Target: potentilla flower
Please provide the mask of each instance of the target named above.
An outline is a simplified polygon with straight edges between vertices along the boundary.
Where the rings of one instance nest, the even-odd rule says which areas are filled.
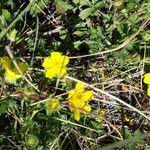
[[[85,91],[85,85],[83,83],[79,82],[76,85],[75,89],[71,90],[69,93],[68,97],[70,109],[73,113],[74,119],[78,121],[80,120],[80,112],[84,112],[84,113],[92,111],[91,110],[91,106],[87,104],[88,101],[92,99],[93,95],[93,91]]]
[[[67,69],[66,65],[69,63],[69,59],[68,56],[62,55],[61,53],[57,52],[52,52],[50,56],[45,58],[43,63],[42,64],[42,65],[45,69],[46,70],[45,75],[47,78],[51,79],[55,77],[64,77],[67,73]]]
[[[150,73],[146,73],[144,76],[144,83],[146,84],[150,84]]]
[[[5,70],[5,79],[9,82],[13,83],[14,82],[18,79],[22,77],[25,72],[27,71],[28,67],[28,65],[26,63],[22,62],[18,63],[18,66],[21,72],[18,71],[11,61],[6,55],[5,57],[1,57],[0,60],[1,63]]]
[[[146,73],[144,76],[144,80],[143,80],[145,84],[148,84],[147,95],[150,96],[150,73]]]

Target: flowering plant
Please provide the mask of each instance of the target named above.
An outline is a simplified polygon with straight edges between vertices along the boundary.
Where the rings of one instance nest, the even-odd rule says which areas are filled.
[[[78,121],[80,120],[80,112],[90,112],[91,110],[91,106],[86,103],[91,99],[92,99],[93,95],[93,91],[85,91],[85,85],[83,83],[79,82],[78,82],[75,87],[75,89],[71,90],[69,93],[68,97],[70,109],[73,113],[74,119]]]
[[[150,73],[146,73],[144,76],[144,83],[147,84],[148,84],[147,95],[150,96]]]
[[[28,65],[26,63],[22,62],[18,63],[18,66],[19,70],[15,67],[7,56],[3,57],[0,58],[0,63],[1,63],[5,70],[5,79],[9,82],[14,82],[18,79],[22,77],[25,72],[27,71],[28,67]]]
[[[64,77],[67,73],[67,68],[66,66],[69,62],[69,58],[67,56],[60,54],[62,53],[56,52],[52,52],[51,55],[45,58],[43,63],[42,64],[42,65],[45,69],[46,71],[45,76],[50,79],[54,78],[55,77]]]

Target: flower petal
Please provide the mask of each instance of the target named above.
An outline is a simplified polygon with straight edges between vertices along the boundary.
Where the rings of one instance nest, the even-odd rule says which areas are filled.
[[[56,69],[48,69],[45,74],[45,78],[46,77],[50,79],[54,78],[56,75]]]
[[[82,82],[78,82],[76,85],[75,89],[78,90],[82,90],[83,92],[85,87],[84,84]]]
[[[11,65],[11,62],[7,56],[0,58],[0,61],[5,69],[10,69]]]
[[[75,110],[74,103],[71,101],[69,101],[69,108],[72,112],[73,111]]]
[[[51,59],[54,61],[59,61],[60,63],[62,55],[60,52],[52,52],[51,55]]]
[[[150,87],[148,87],[147,91],[147,95],[150,96]]]
[[[85,111],[90,112],[92,110],[90,105],[85,105],[83,108]]]
[[[144,75],[144,83],[146,84],[150,84],[150,73],[148,73]]]
[[[18,74],[16,74],[12,71],[8,69],[7,69],[5,73],[5,79],[9,82],[14,82],[18,79],[22,77],[22,75]]]
[[[67,73],[67,68],[65,67],[63,68],[57,68],[57,76],[62,77],[64,77]]]
[[[84,102],[92,99],[93,95],[93,91],[87,91],[82,94],[82,99]]]
[[[48,69],[54,66],[54,64],[50,57],[46,57],[44,60],[44,63],[43,61],[42,66],[46,69]]]
[[[72,115],[74,115],[74,119],[77,121],[81,120],[80,119],[80,111],[76,110],[74,110],[74,114]]]
[[[75,94],[76,90],[71,90],[70,92],[69,90],[69,94],[68,97],[69,101],[72,101],[73,97]]]
[[[67,65],[69,62],[69,57],[67,56],[62,56],[61,60],[62,58],[62,62],[63,66]]]

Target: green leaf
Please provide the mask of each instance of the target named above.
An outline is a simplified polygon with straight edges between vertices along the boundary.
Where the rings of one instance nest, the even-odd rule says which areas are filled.
[[[150,42],[150,33],[146,33],[143,37],[144,41],[145,41],[149,42],[148,41]]]
[[[97,130],[102,131],[100,132],[104,131],[102,129],[104,128],[102,123],[94,121],[91,121],[92,126]]]
[[[0,29],[3,29],[4,27],[4,26],[0,21]]]
[[[134,137],[138,140],[137,141],[136,143],[141,144],[145,143],[144,142],[143,138],[142,140],[141,137],[141,132],[138,130],[137,129],[134,133]]]
[[[8,106],[7,102],[4,101],[0,103],[0,116],[1,114],[6,112],[8,108]]]
[[[10,41],[14,42],[16,38],[17,31],[18,30],[14,29],[10,32],[11,33],[7,35],[7,37]]]
[[[82,31],[78,31],[80,30],[76,31],[72,34],[79,36],[83,36],[85,33]]]
[[[94,8],[87,8],[83,10],[82,10],[79,15],[79,17],[83,20],[87,18],[91,15],[92,15],[93,9]]]
[[[136,5],[136,3],[131,1],[131,2],[128,3],[127,6],[128,11],[133,10]]]
[[[90,5],[90,1],[88,0],[80,0],[80,5],[83,6],[84,5],[85,6],[89,6]]]
[[[56,11],[59,13],[63,13],[67,11],[68,10],[73,9],[73,6],[69,4],[66,2],[62,1],[58,1],[56,7]]]
[[[68,33],[67,30],[62,30],[59,32],[60,36],[61,39],[65,39],[66,38]]]
[[[11,107],[15,108],[17,104],[15,103],[17,102],[8,98],[4,99],[6,100],[0,101],[0,115],[6,112],[7,111],[9,107]]]
[[[92,3],[95,4],[99,1],[97,0],[92,0]]]
[[[127,129],[125,129],[125,138],[127,138],[131,136],[131,134],[129,130]]]
[[[34,3],[31,7],[30,10],[30,14],[33,16],[35,16],[39,13],[41,13],[43,9],[47,7],[49,3],[49,0],[38,0],[35,2]]]
[[[105,6],[105,4],[102,0],[102,2],[98,2],[93,6],[96,8],[101,8]]]
[[[2,15],[6,21],[7,20],[9,19],[11,15],[9,11],[6,9],[2,9]]]
[[[129,145],[129,150],[136,150],[137,148],[136,149],[137,144],[135,143],[131,143],[133,144]]]
[[[80,41],[75,41],[77,42],[73,42],[74,46],[74,48],[78,49],[78,47],[84,42]]]
[[[81,1],[79,0],[73,0],[74,3],[77,4]]]

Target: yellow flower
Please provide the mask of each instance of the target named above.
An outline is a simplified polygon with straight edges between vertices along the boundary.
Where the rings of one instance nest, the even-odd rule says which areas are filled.
[[[71,90],[69,93],[68,97],[70,109],[74,114],[73,115],[75,120],[79,121],[80,119],[80,114],[81,110],[83,112],[90,112],[91,110],[91,109],[90,105],[87,104],[87,100],[88,102],[91,98],[92,100],[93,95],[93,91],[85,91],[85,87],[83,83],[79,82],[78,84],[77,82],[75,89]]]
[[[52,98],[54,99],[51,99],[48,101],[46,105],[49,111],[54,112],[52,111],[57,111],[59,109],[60,105],[60,103],[58,99]]]
[[[5,79],[9,82],[14,82],[18,79],[21,78],[26,71],[28,67],[26,63],[23,62],[19,63],[18,64],[19,70],[20,68],[21,74],[12,63],[6,55],[5,57],[1,57],[0,60],[1,63],[5,70]]]
[[[46,71],[45,76],[50,79],[54,78],[55,77],[64,77],[67,73],[67,68],[66,66],[69,62],[69,58],[67,56],[60,54],[62,53],[57,52],[53,52],[52,51],[51,56],[45,58],[43,63],[42,64],[42,65],[45,69]]]
[[[150,86],[149,84],[147,91],[147,95],[150,96]]]
[[[144,76],[144,83],[146,84],[150,84],[150,73],[146,73]]]

